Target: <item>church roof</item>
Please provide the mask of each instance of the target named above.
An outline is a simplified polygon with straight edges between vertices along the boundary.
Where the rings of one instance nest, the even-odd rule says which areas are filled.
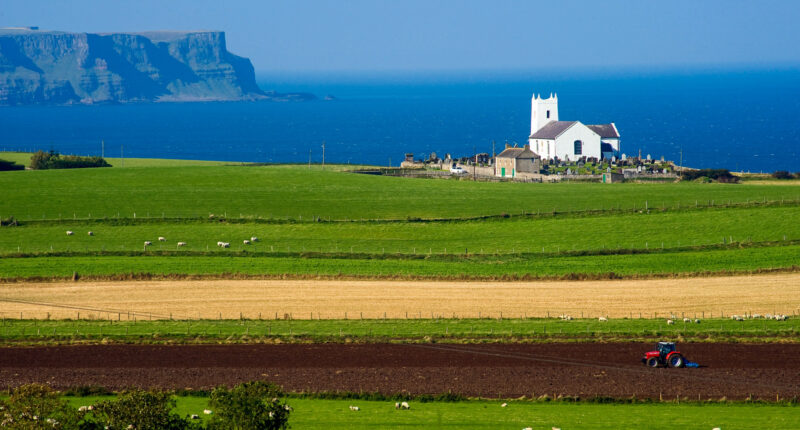
[[[596,133],[602,138],[619,138],[620,136],[614,124],[610,123],[611,124],[589,125],[586,126]]]
[[[541,128],[531,135],[530,138],[541,139],[554,139],[572,126],[578,122],[576,121],[550,121]]]
[[[495,157],[500,158],[509,158],[524,159],[528,158],[535,159],[541,158],[532,151],[526,147],[514,147],[512,148],[507,148],[502,152]]]

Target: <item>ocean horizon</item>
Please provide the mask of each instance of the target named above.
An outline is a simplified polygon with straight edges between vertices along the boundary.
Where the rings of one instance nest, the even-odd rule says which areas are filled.
[[[405,153],[414,153],[417,158],[449,153],[457,157],[479,152],[501,151],[505,143],[525,145],[530,127],[530,95],[558,93],[560,119],[593,124],[614,122],[621,133],[621,153],[680,161],[681,155],[685,166],[750,171],[800,170],[800,69],[779,69],[684,72],[679,70],[642,73],[567,73],[555,71],[538,74],[513,73],[433,74],[318,75],[258,74],[258,83],[263,89],[284,92],[311,92],[320,99],[307,102],[230,102],[0,107],[0,151],[55,150],[65,154],[100,155],[103,141],[107,157],[111,157],[166,158],[282,163],[321,162],[324,140],[326,162],[398,166]],[[328,95],[336,97],[333,101],[323,100]]]

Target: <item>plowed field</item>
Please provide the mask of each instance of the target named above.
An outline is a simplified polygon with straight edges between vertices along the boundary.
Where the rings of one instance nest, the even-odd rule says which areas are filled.
[[[258,379],[268,379],[291,391],[357,391],[418,394],[452,392],[470,396],[501,397],[560,395],[668,398],[676,397],[741,399],[751,395],[766,399],[800,396],[800,344],[680,344],[680,348],[686,357],[701,364],[698,369],[648,369],[639,362],[642,353],[653,346],[648,344],[620,343],[616,344],[452,345],[374,344],[352,345],[337,344],[239,345],[115,345],[0,348],[0,387],[10,387],[33,382],[47,383],[55,387],[97,385],[118,389],[132,386],[200,389]]]

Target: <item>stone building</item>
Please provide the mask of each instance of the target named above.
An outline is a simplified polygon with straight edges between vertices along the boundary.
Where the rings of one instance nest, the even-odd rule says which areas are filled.
[[[527,146],[523,147],[508,147],[502,152],[495,157],[495,176],[500,177],[514,178],[519,173],[539,173],[541,166],[541,158]]]

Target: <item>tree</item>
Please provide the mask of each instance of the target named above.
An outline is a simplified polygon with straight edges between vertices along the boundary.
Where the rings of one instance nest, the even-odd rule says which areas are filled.
[[[258,381],[240,384],[230,390],[224,387],[217,388],[212,391],[209,403],[214,412],[208,427],[210,429],[264,430],[279,430],[288,428],[288,419],[291,408],[280,400],[282,393],[276,385]]]
[[[34,170],[39,170],[46,169],[50,168],[50,160],[54,157],[58,157],[59,154],[52,150],[48,152],[45,152],[40,150],[32,155],[31,160],[30,168]]]
[[[44,385],[32,384],[19,387],[13,390],[9,398],[5,401],[0,401],[0,427],[24,430],[78,430],[81,419],[80,413],[60,397],[59,393]]]
[[[134,390],[123,393],[117,400],[102,402],[94,407],[92,420],[96,427],[115,430],[120,429],[153,430],[180,430],[196,428],[200,427],[172,412],[176,403],[169,392]]]
[[[773,172],[771,176],[776,179],[793,179],[793,175],[790,172],[786,171],[781,170]]]
[[[12,161],[4,160],[0,159],[0,171],[24,170],[24,166],[16,164]]]

